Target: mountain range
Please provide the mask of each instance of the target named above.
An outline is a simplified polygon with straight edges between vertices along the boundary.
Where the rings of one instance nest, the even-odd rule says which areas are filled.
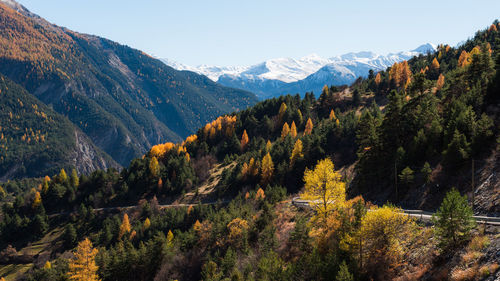
[[[49,23],[13,0],[0,0],[0,73],[11,83],[23,89],[28,94],[18,97],[21,102],[26,98],[33,99],[47,106],[45,110],[50,110],[72,123],[75,130],[90,142],[88,147],[96,147],[100,152],[111,156],[98,158],[115,160],[103,164],[100,160],[86,167],[78,166],[78,172],[87,172],[95,167],[102,168],[128,164],[130,160],[140,156],[154,144],[170,141],[178,141],[193,133],[198,128],[222,114],[239,110],[255,103],[258,99],[252,93],[219,85],[206,77],[192,72],[178,71],[143,52],[100,37],[80,33]],[[0,178],[22,177],[26,175],[23,163],[27,163],[30,159],[20,157],[15,160],[19,167],[16,173],[0,168]],[[35,121],[28,127],[13,128],[4,134],[4,139],[13,139],[27,129],[43,132]],[[42,175],[42,169],[31,168],[30,176]],[[74,150],[75,146],[68,146],[68,153],[78,155]],[[1,112],[6,112],[7,106],[0,103]],[[7,158],[6,151],[2,149],[0,157]],[[51,162],[68,163],[51,158]],[[81,158],[75,162],[84,163]],[[49,153],[50,157],[60,157]]]
[[[351,84],[359,77],[367,77],[370,69],[375,71],[384,70],[395,63],[423,54],[435,52],[437,47],[433,44],[427,43],[413,50],[382,55],[371,52],[365,52],[349,53],[329,58],[324,58],[316,54],[309,55],[298,59],[290,58],[279,58],[271,59],[255,65],[247,66],[234,66],[224,67],[204,65],[193,67],[167,59],[161,59],[164,63],[178,70],[186,70],[195,72],[206,76],[212,80],[226,86],[250,91],[256,94],[261,99],[283,95],[299,93],[303,95],[306,91],[320,92],[324,85],[337,85]]]

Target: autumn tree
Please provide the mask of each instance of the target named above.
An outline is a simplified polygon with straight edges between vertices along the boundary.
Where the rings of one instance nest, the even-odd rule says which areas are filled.
[[[291,156],[290,157],[290,165],[292,168],[297,159],[301,158],[304,156],[302,150],[303,152],[303,145],[301,140],[299,139],[298,138],[294,145]]]
[[[67,181],[68,179],[67,174],[64,169],[61,169],[59,174],[58,177],[59,182],[63,183]]]
[[[125,234],[130,232],[131,230],[131,226],[129,220],[128,214],[125,213],[123,217],[122,224],[120,225],[119,234],[119,238],[122,238]]]
[[[70,177],[70,182],[72,187],[73,186],[75,188],[79,186],[79,179],[76,169],[72,169]]]
[[[296,138],[297,136],[297,129],[294,121],[293,121],[291,126],[290,129],[290,134],[292,138]]]
[[[149,164],[149,169],[151,177],[155,178],[159,176],[160,170],[159,162],[155,156],[154,156],[150,159]]]
[[[309,118],[306,123],[305,129],[304,131],[304,135],[310,135],[312,132],[313,127],[313,123],[311,119],[312,118]]]
[[[414,221],[400,209],[386,205],[382,207],[373,209],[366,213],[361,222],[359,233],[362,243],[361,249],[364,266],[364,270],[371,274],[383,275],[385,273],[390,272],[391,268],[398,266],[404,253],[408,241],[413,237],[415,225]],[[387,279],[387,276],[378,276],[383,280]]]
[[[439,91],[443,88],[445,80],[445,78],[443,74],[440,74],[436,83],[436,90]]]
[[[261,200],[265,199],[265,193],[263,189],[261,188],[259,188],[256,193],[255,196],[255,200]]]
[[[285,122],[282,128],[281,135],[281,139],[283,140],[289,135],[290,129],[290,128],[287,122]]]
[[[378,73],[377,74],[375,78],[375,83],[378,87],[380,85],[381,81],[381,77],[380,72]]]
[[[170,229],[167,234],[167,247],[170,248],[173,246],[174,235]]]
[[[241,246],[242,244],[242,239],[244,238],[245,234],[249,227],[248,223],[246,220],[239,218],[234,218],[230,223],[229,222],[227,226],[229,233],[228,238],[229,242],[236,246]]]
[[[249,138],[246,130],[244,130],[244,131],[241,138],[240,145],[241,150],[243,151],[246,147],[249,141]]]
[[[150,228],[151,224],[150,219],[148,218],[146,218],[143,224],[144,231],[145,230],[146,230]]]
[[[471,59],[469,53],[467,51],[463,50],[460,55],[458,61],[458,66],[460,67],[464,67],[470,64]]]
[[[32,207],[33,209],[37,209],[42,203],[42,199],[40,194],[41,193],[37,191],[35,194],[34,201],[33,199]]]
[[[439,239],[439,244],[442,249],[453,249],[469,238],[471,230],[476,226],[473,217],[473,210],[468,204],[466,196],[461,196],[458,190],[454,188],[447,193],[433,219],[435,223],[435,227],[436,233]]]
[[[95,257],[99,251],[93,248],[91,241],[87,238],[79,243],[75,253],[74,254],[74,258],[69,261],[69,267],[68,276],[70,280],[83,281],[95,281],[99,280],[97,273],[98,267],[95,262]]]
[[[269,152],[263,157],[261,167],[261,182],[264,186],[265,185],[269,183],[273,175],[274,169],[274,164],[271,157]]]
[[[313,220],[321,222],[319,224],[325,224],[329,215],[344,204],[345,200],[345,184],[341,179],[341,175],[335,171],[333,162],[329,158],[318,161],[318,162],[313,170],[306,169],[304,176],[304,191],[301,196],[304,200],[309,200],[309,205],[315,210],[316,214]]]
[[[266,144],[266,151],[269,152],[271,151],[272,145],[271,141],[269,139]]]
[[[283,117],[287,109],[287,105],[283,102],[280,107],[279,110],[279,119],[280,121],[283,120]]]
[[[330,111],[329,118],[329,120],[332,121],[337,119],[335,113],[333,109]]]

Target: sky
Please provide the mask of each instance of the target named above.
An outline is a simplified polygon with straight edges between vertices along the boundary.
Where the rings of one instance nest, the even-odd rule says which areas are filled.
[[[141,50],[156,57],[169,59],[189,65],[209,64],[222,66],[255,64],[271,58],[284,57],[298,58],[314,53],[326,58],[350,52],[371,51],[382,54],[411,50],[427,42],[436,44],[445,43],[454,45],[473,36],[477,30],[486,28],[496,19],[500,18],[500,0],[476,0],[472,1],[454,0],[418,0],[414,1],[396,0],[302,0],[252,0],[248,1],[228,0],[73,0],[17,0],[26,8],[53,23],[83,33],[98,35]]]

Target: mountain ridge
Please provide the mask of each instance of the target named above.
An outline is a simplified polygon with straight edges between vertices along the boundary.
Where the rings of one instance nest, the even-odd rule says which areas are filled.
[[[189,66],[167,59],[161,60],[175,69],[192,71],[207,76],[212,80],[226,86],[252,91],[261,99],[287,94],[299,93],[303,95],[307,90],[317,92],[325,85],[335,85],[350,84],[359,77],[366,77],[370,69],[377,71],[383,70],[395,63],[404,60],[429,52],[434,52],[437,48],[434,44],[426,43],[412,50],[382,55],[367,51],[353,52],[327,58],[323,58],[315,53],[297,59],[289,58],[280,58],[270,59],[258,64],[247,66],[232,66],[226,67],[202,65],[195,67]]]
[[[152,145],[168,141],[178,141],[195,132],[195,129],[223,114],[245,108],[257,101],[254,95],[248,92],[221,86],[201,75],[177,71],[143,52],[97,36],[79,33],[50,23],[31,12],[16,2],[9,0],[1,0],[0,5],[0,72],[61,114],[66,116],[86,134],[100,148],[106,152],[122,165],[127,165],[131,159],[141,156]]]

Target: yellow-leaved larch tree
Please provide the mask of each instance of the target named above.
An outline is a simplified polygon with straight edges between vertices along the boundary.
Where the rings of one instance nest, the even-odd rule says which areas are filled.
[[[87,237],[85,240],[81,241],[78,245],[76,252],[74,254],[74,258],[69,261],[69,267],[68,276],[70,280],[83,281],[95,281],[99,280],[97,273],[98,267],[95,262],[95,257],[99,251],[93,248],[91,241]]]
[[[309,200],[309,204],[316,212],[314,219],[315,221],[319,220],[320,223],[326,223],[328,216],[335,210],[344,205],[345,201],[345,184],[341,179],[341,175],[335,171],[333,162],[329,158],[318,161],[318,162],[313,170],[306,170],[304,174],[305,189],[301,196],[302,199]]]

